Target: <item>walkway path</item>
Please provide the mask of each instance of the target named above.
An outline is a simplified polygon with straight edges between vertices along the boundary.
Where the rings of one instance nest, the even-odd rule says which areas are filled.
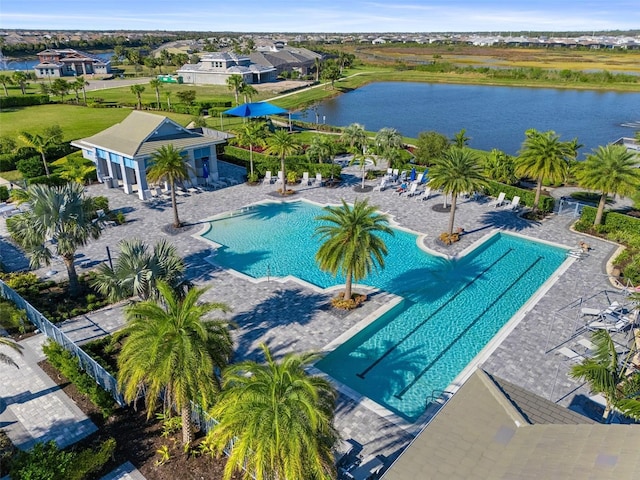
[[[278,356],[293,351],[320,350],[390,300],[386,295],[373,296],[372,301],[344,318],[336,316],[327,306],[332,294],[303,286],[295,282],[253,282],[212,266],[204,260],[209,252],[208,244],[199,239],[197,233],[206,226],[204,219],[254,202],[277,199],[274,185],[247,186],[241,185],[178,199],[180,218],[192,227],[176,235],[169,235],[162,230],[172,219],[170,203],[146,204],[133,195],[99,185],[88,187],[89,195],[107,195],[112,209],[119,209],[126,213],[127,224],[106,229],[100,239],[89,244],[78,253],[78,269],[84,271],[83,264],[93,265],[107,260],[106,246],[116,258],[118,241],[124,238],[141,238],[150,244],[164,238],[174,244],[187,263],[189,277],[197,284],[210,286],[204,300],[226,302],[234,310],[226,316],[240,325],[235,334],[237,359],[260,358],[259,342],[267,342]],[[479,359],[488,372],[568,407],[578,395],[589,396],[587,387],[567,377],[569,365],[553,348],[564,342],[573,348],[578,337],[570,338],[585,323],[579,318],[580,306],[600,306],[621,294],[610,286],[603,265],[616,249],[615,245],[601,240],[588,238],[593,250],[583,260],[567,259],[567,272],[557,276],[551,288],[537,304],[528,306],[520,321],[498,346]],[[398,195],[391,189],[382,192],[358,193],[352,188],[359,183],[358,167],[345,169],[344,183],[338,188],[297,185],[295,199],[305,198],[316,202],[336,204],[343,198],[349,202],[366,196],[402,226],[425,234],[424,246],[454,256],[495,229],[503,229],[574,248],[584,236],[571,232],[568,228],[573,219],[568,216],[555,216],[541,223],[528,222],[505,210],[487,206],[488,201],[460,201],[455,225],[464,227],[466,232],[461,241],[448,248],[439,246],[434,240],[446,227],[449,215],[433,211],[432,206],[443,203],[442,195],[435,194],[427,201]],[[355,440],[362,445],[365,464],[378,455],[388,459],[398,454],[413,437],[420,424],[406,430],[394,417],[382,417],[356,399],[344,393],[339,397],[336,424],[343,438]],[[118,307],[90,314],[91,321],[99,325],[108,319],[111,323],[101,329],[109,331],[117,327]],[[225,166],[225,176],[242,175],[231,166]],[[87,324],[80,329],[96,335],[102,332]],[[63,278],[64,267],[54,265],[59,277]]]

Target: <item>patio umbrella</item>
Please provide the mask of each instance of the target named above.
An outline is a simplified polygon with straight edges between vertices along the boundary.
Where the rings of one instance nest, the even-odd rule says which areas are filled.
[[[246,118],[272,115],[285,114],[289,112],[287,110],[271,104],[267,102],[256,102],[254,103],[247,103],[223,112],[224,114]]]
[[[415,167],[413,167],[410,173],[410,181],[412,182],[416,180],[416,171]]]

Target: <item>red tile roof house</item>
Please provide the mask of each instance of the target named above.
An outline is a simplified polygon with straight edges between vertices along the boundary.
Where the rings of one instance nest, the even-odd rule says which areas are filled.
[[[37,78],[56,78],[68,76],[93,75],[109,75],[111,71],[110,61],[101,59],[95,56],[79,51],[71,49],[48,49],[38,53],[39,63],[34,66],[35,74]]]

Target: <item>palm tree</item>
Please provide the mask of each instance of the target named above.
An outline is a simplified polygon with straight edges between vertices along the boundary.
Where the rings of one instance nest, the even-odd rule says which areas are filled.
[[[453,145],[459,148],[462,148],[468,145],[470,138],[466,136],[466,129],[461,129],[460,131],[455,133],[452,139],[452,141]]]
[[[322,62],[322,61],[320,57],[316,57],[314,58],[315,78],[315,82],[318,83],[319,81]]]
[[[27,79],[28,81],[28,77],[26,73],[18,70],[15,70],[12,75],[12,79],[13,83],[19,86],[23,95],[27,94],[26,93],[26,87],[28,84]]]
[[[399,152],[402,148],[403,144],[403,140],[401,134],[395,129],[386,127],[379,130],[376,134],[374,141],[378,155],[387,160],[390,166],[392,166],[394,160],[399,156]]]
[[[335,153],[335,144],[333,140],[329,135],[318,134],[312,137],[310,144],[305,153],[307,157],[310,161],[316,160],[320,163],[324,163],[324,161],[329,161]]]
[[[180,151],[171,144],[163,146],[152,155],[151,163],[147,168],[147,179],[154,183],[166,182],[169,186],[171,193],[172,206],[174,215],[174,221],[173,226],[180,229],[181,223],[178,214],[175,190],[176,183],[186,181],[189,177],[190,166],[184,159]]]
[[[583,187],[601,192],[600,198],[594,224],[598,226],[601,222],[608,194],[630,195],[637,191],[640,186],[640,169],[636,167],[639,161],[638,156],[630,151],[623,145],[616,145],[610,144],[604,147],[600,146],[583,162],[577,163],[575,174],[578,184]]]
[[[76,103],[79,103],[79,91],[82,90],[83,94],[84,103],[86,103],[86,95],[85,86],[89,84],[82,76],[77,76],[70,84],[71,89],[74,91],[76,98]]]
[[[141,110],[142,106],[141,94],[145,91],[145,87],[139,84],[135,84],[130,86],[130,91],[134,94],[136,95],[137,101],[137,109]]]
[[[239,145],[244,146],[249,146],[250,152],[250,178],[254,178],[253,151],[253,147],[256,146],[265,147],[265,129],[266,125],[265,122],[248,122],[243,124],[236,132],[236,140]]]
[[[517,182],[517,178],[515,174],[515,165],[513,157],[497,149],[492,149],[490,153],[485,158],[483,163],[485,176],[498,182],[507,184],[508,185],[513,185]]]
[[[157,287],[160,294],[160,304],[150,300],[132,304],[125,309],[127,324],[115,337],[124,337],[121,353],[118,357],[118,382],[126,402],[135,401],[141,394],[145,394],[148,419],[154,415],[159,398],[163,395],[163,408],[166,414],[173,408],[180,412],[182,419],[183,440],[185,444],[191,442],[193,433],[190,420],[191,401],[198,402],[205,408],[211,403],[220,386],[220,381],[215,372],[225,368],[232,354],[233,344],[228,328],[228,322],[203,318],[213,310],[230,311],[226,304],[202,302],[201,298],[207,289],[193,288],[182,299],[166,284],[159,282]]]
[[[234,445],[224,471],[224,480],[230,480],[235,472],[246,468],[245,479],[255,474],[255,480],[287,479],[336,478],[331,449],[338,437],[333,422],[337,394],[329,381],[319,376],[309,376],[304,368],[319,357],[314,354],[288,354],[279,362],[275,361],[267,346],[262,344],[267,364],[246,361],[232,366],[225,370],[223,388],[218,402],[210,412],[219,422],[206,438],[220,455],[231,441]]]
[[[389,252],[386,245],[380,234],[384,233],[393,235],[393,231],[388,225],[388,219],[386,215],[377,213],[377,207],[369,205],[367,199],[360,201],[356,200],[352,209],[343,199],[341,207],[325,207],[326,213],[317,217],[316,220],[328,223],[320,225],[316,228],[316,234],[323,242],[315,256],[321,270],[330,272],[334,277],[341,273],[346,279],[344,299],[352,299],[352,283],[364,278],[376,267],[384,268],[384,257]]]
[[[32,149],[39,153],[41,157],[47,177],[51,175],[50,174],[46,157],[47,149],[55,144],[59,143],[59,137],[56,135],[47,135],[46,133],[40,134],[32,134],[28,132],[23,132],[18,135],[18,140],[22,143],[24,147]]]
[[[282,175],[282,195],[286,195],[287,191],[286,187],[287,177],[285,169],[285,158],[298,152],[300,147],[295,137],[285,130],[278,130],[267,138],[267,149],[265,150],[265,154],[278,156],[280,160]]]
[[[237,105],[239,104],[238,99],[240,89],[244,81],[242,76],[237,74],[233,74],[227,78],[226,82],[229,90],[234,90],[235,104]]]
[[[100,222],[91,221],[95,215],[94,203],[90,197],[85,197],[83,185],[76,183],[68,183],[61,186],[51,186],[43,184],[30,185],[23,195],[23,199],[30,203],[31,209],[7,220],[7,227],[11,236],[26,252],[30,259],[30,263],[33,268],[38,268],[41,263],[49,264],[55,253],[62,258],[67,270],[69,281],[69,291],[71,296],[76,296],[79,288],[74,262],[77,249],[87,244],[90,238],[96,239],[100,237],[102,230]]]
[[[451,194],[452,197],[448,230],[449,237],[453,232],[456,211],[457,195],[463,192],[472,192],[477,190],[487,182],[477,156],[473,151],[467,148],[452,147],[440,158],[435,160],[434,164],[429,170],[429,186],[436,189],[442,189],[445,195]]]
[[[171,108],[171,102],[170,100],[172,93],[171,91],[166,91],[165,94],[167,102],[167,106],[170,111]]]
[[[137,295],[141,300],[157,299],[159,295],[157,284],[162,281],[177,291],[184,281],[185,266],[175,247],[163,239],[153,246],[153,251],[149,251],[149,246],[139,239],[126,239],[119,242],[120,254],[112,270],[105,262],[99,266],[92,281],[92,286],[112,302],[117,301]]]
[[[539,132],[533,128],[526,131],[526,137],[516,161],[516,175],[530,177],[536,179],[537,183],[533,209],[537,210],[541,194],[543,180],[547,179],[555,182],[564,180],[568,167],[568,161],[576,156],[575,148],[578,144],[574,141],[561,142],[558,135],[553,131]]]
[[[348,165],[352,165],[356,163],[360,166],[361,170],[361,174],[362,182],[361,187],[364,191],[365,186],[366,174],[366,170],[367,160],[370,160],[375,166],[377,164],[376,157],[372,155],[367,153],[365,147],[363,147],[362,151],[353,149],[352,152],[352,158]]]
[[[160,89],[163,85],[161,81],[157,78],[156,78],[149,80],[149,84],[155,91],[156,98],[157,104],[157,108],[160,109]]]
[[[607,330],[599,330],[593,333],[592,338],[595,348],[593,356],[572,367],[569,374],[574,378],[587,382],[593,392],[601,393],[606,401],[606,405],[603,418],[607,419],[612,408],[620,406],[623,413],[630,410],[640,412],[640,403],[637,392],[634,398],[625,398],[625,383],[630,379],[626,378],[624,365],[619,363],[615,344]]]
[[[8,92],[7,85],[13,85],[13,81],[11,77],[5,74],[0,74],[0,84],[2,84],[4,91],[5,96],[9,96]]]
[[[79,155],[72,154],[52,162],[52,165],[56,166],[57,168],[55,173],[61,178],[70,181],[84,184],[89,175],[96,171],[96,165],[91,161]]]
[[[367,136],[363,125],[357,123],[353,123],[348,126],[344,128],[340,137],[341,141],[347,144],[351,152],[362,151],[366,144],[367,140]]]
[[[4,345],[12,349],[22,355],[23,346],[15,342],[11,339],[0,335],[0,346]],[[20,368],[15,361],[8,355],[4,353],[0,352],[0,363],[2,363],[15,366],[16,368]]]
[[[251,101],[253,96],[257,94],[259,92],[253,86],[244,82],[241,84],[239,91],[243,96],[244,102],[246,103]]]

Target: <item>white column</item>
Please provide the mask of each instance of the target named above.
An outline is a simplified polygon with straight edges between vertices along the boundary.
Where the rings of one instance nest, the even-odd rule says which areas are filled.
[[[145,200],[144,195],[144,191],[148,189],[148,186],[146,178],[146,173],[143,168],[141,172],[140,163],[145,161],[143,160],[141,161],[135,161],[134,165],[134,169],[137,181],[138,187],[138,196],[141,200]]]
[[[193,150],[189,150],[186,157],[186,161],[190,167],[188,170],[189,180],[192,185],[197,185],[197,174],[195,162],[194,154]]]
[[[129,182],[129,178],[127,170],[127,168],[124,164],[124,158],[123,158],[120,165],[121,169],[123,184],[123,188],[125,193],[128,194],[132,193],[132,189],[130,184]]]

